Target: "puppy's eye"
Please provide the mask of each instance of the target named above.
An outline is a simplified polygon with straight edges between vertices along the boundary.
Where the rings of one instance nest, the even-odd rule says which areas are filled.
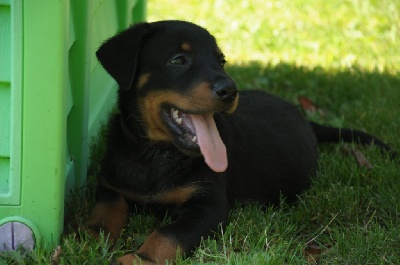
[[[186,58],[182,55],[179,55],[175,57],[169,61],[170,64],[177,65],[182,65],[187,64],[187,62]]]

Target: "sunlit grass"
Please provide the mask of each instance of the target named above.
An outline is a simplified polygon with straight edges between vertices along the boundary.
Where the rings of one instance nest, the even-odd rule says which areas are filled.
[[[271,1],[257,0],[238,1],[234,0],[223,0],[211,1],[193,0],[185,1],[165,0],[162,4],[158,1],[149,1],[149,20],[174,19],[189,20],[207,28],[216,36],[229,61],[236,63],[247,62],[253,60],[277,64],[282,62],[310,67],[321,66],[325,68],[337,68],[357,65],[366,70],[377,69],[381,70],[386,69],[394,73],[400,64],[400,2],[392,0],[349,0],[335,1],[317,0],[313,1],[301,0],[275,0]]]

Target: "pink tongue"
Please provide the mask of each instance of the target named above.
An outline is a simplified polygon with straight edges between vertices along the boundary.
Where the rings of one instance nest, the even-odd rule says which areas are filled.
[[[213,171],[218,172],[223,172],[227,169],[228,163],[227,159],[226,148],[220,136],[218,131],[212,114],[204,114],[200,115],[191,115],[192,120],[196,131],[197,139],[202,154],[204,158],[206,163]]]

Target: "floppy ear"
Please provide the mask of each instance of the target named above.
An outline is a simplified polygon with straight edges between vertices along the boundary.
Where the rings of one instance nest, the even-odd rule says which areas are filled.
[[[133,83],[135,76],[137,65],[138,57],[140,50],[143,37],[150,33],[150,23],[139,23],[118,34],[104,42],[96,52],[96,56],[106,71],[115,79],[118,84],[120,89],[125,91],[129,90]]]

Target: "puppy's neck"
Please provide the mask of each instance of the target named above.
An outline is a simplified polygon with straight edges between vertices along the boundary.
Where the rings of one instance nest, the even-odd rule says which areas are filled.
[[[127,119],[124,118],[122,114],[120,114],[120,123],[122,132],[124,135],[129,141],[131,143],[138,147],[162,149],[169,148],[173,145],[172,144],[163,142],[155,142],[151,141],[146,137],[144,132],[140,133],[139,131],[135,131],[131,130],[129,124],[126,123]]]

